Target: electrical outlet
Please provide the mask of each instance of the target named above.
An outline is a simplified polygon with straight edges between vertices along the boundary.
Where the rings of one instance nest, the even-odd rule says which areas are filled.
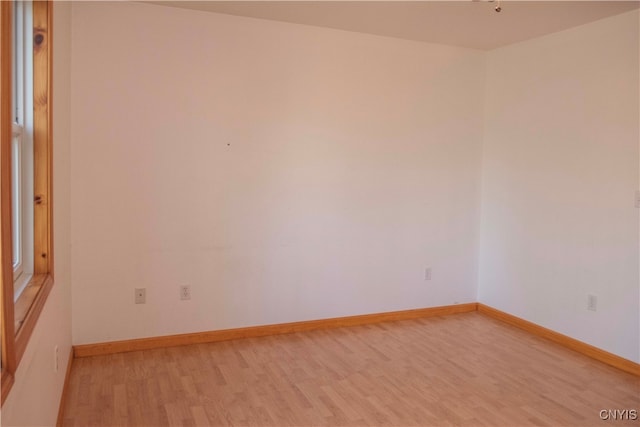
[[[145,304],[146,302],[146,288],[135,288],[135,304]]]
[[[636,208],[640,208],[640,190],[637,190],[635,194],[635,206]]]
[[[587,308],[587,309],[591,311],[597,311],[597,296],[590,294],[588,295]]]
[[[59,349],[57,345],[54,348],[54,372],[58,372],[59,368]]]
[[[425,273],[424,280],[427,281],[432,279],[432,274],[431,267],[428,267],[425,269]]]
[[[190,300],[191,298],[191,290],[190,285],[184,285],[180,286],[180,299],[183,300]]]

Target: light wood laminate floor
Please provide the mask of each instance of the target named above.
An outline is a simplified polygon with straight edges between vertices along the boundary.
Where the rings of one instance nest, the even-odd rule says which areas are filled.
[[[478,313],[467,313],[448,316],[214,343],[76,359],[71,374],[64,419],[64,426],[202,426],[213,425],[302,426],[383,425],[406,426],[477,426],[640,425],[640,421],[601,421],[598,413],[603,409],[640,409],[640,379]]]

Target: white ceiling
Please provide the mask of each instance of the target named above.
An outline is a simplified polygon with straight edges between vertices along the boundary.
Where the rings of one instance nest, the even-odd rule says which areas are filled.
[[[573,27],[638,8],[640,1],[501,1],[502,10],[499,14],[493,11],[498,2],[470,1],[156,1],[151,3],[183,8],[324,27],[400,38],[480,49],[491,49]]]

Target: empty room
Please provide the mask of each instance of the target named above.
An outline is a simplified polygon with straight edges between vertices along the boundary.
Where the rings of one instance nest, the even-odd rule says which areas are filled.
[[[640,3],[636,1],[15,1],[0,1],[0,213],[2,426],[640,426]]]

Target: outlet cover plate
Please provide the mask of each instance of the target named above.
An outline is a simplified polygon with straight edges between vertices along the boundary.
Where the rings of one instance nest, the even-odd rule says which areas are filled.
[[[146,302],[146,288],[135,288],[135,304],[145,304]]]

